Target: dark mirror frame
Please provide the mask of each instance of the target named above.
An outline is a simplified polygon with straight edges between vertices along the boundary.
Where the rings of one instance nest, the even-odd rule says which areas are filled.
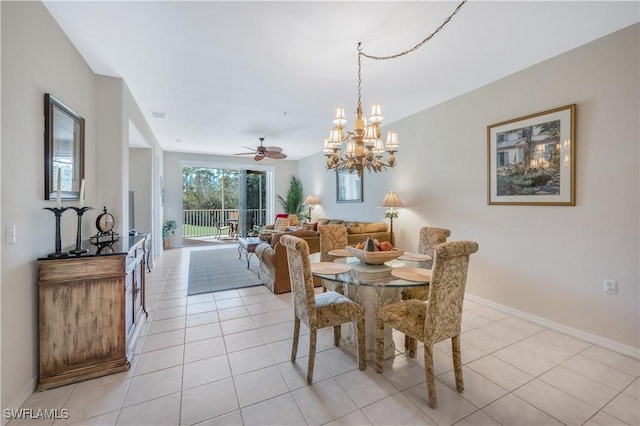
[[[45,140],[44,163],[44,194],[45,200],[55,200],[57,196],[57,176],[55,164],[61,157],[60,153],[66,152],[67,171],[64,175],[60,199],[71,200],[79,199],[80,184],[84,176],[84,154],[85,132],[85,120],[50,94],[46,93],[44,99],[44,113],[45,119],[44,136]],[[74,125],[71,130],[70,124]]]
[[[338,203],[355,202],[363,202],[363,179],[364,173],[360,175],[356,172],[351,173],[346,169],[338,169],[336,172],[336,200]]]

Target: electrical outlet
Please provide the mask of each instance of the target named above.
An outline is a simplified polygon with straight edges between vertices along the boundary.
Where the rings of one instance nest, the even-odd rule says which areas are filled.
[[[604,280],[604,290],[603,288],[604,293],[613,295],[617,294],[618,289],[617,286],[617,281],[613,280]]]

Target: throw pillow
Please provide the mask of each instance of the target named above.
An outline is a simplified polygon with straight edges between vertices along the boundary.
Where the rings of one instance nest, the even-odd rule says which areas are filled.
[[[308,230],[312,231],[317,232],[318,224],[318,222],[313,222],[315,223],[307,223],[303,224],[303,230]]]
[[[289,219],[287,218],[277,218],[273,229],[277,231],[284,231],[285,229],[289,224]]]
[[[329,224],[329,222],[330,220],[325,218],[321,218],[317,220],[318,226]]]
[[[330,220],[329,220],[328,224],[340,224],[344,223],[344,220],[336,219],[332,219]]]
[[[289,214],[288,216],[289,222],[289,226],[293,226],[295,227],[299,226],[299,220],[297,215],[295,214]]]

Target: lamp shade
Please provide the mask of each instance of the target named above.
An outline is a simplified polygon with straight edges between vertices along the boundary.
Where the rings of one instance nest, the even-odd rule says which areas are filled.
[[[398,208],[405,207],[404,205],[399,198],[397,194],[396,195],[393,191],[389,191],[385,196],[379,205],[379,207],[390,208]]]
[[[316,198],[310,195],[309,196],[308,195],[304,201],[305,206],[306,205],[315,205],[319,204],[319,200]]]

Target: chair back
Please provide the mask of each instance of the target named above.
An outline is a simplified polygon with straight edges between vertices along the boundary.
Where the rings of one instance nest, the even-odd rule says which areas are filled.
[[[317,327],[317,321],[315,307],[315,295],[314,286],[309,257],[309,250],[307,242],[300,238],[290,235],[284,234],[279,240],[282,245],[286,247],[291,289],[295,315],[304,323],[310,327]]]
[[[346,226],[342,224],[333,224],[329,225],[323,225],[319,226],[320,246],[320,261],[325,262],[332,261],[333,258],[327,254],[330,250],[339,249],[344,249],[348,244],[348,235]]]
[[[478,244],[473,241],[454,241],[437,245],[436,254],[431,276],[425,323],[425,331],[426,343],[434,344],[438,342],[461,334],[461,326],[462,310],[470,255],[478,251]]]
[[[450,235],[450,230],[448,229],[433,227],[421,227],[420,231],[418,249],[418,253],[428,255],[435,259],[435,250],[438,245],[446,242],[447,239]],[[427,269],[431,269],[433,265],[433,260],[424,262]]]

